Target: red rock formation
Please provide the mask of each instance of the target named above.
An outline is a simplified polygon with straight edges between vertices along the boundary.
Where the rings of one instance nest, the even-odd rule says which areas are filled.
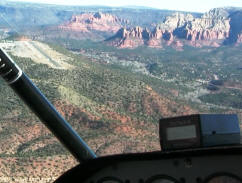
[[[164,31],[159,27],[156,27],[153,32],[152,34],[152,38],[161,39],[163,36]]]
[[[198,40],[200,41],[204,41],[205,45],[206,45],[206,41],[223,40],[227,39],[228,38],[230,29],[229,18],[222,14],[225,12],[219,12],[223,10],[215,9],[214,9],[206,13],[200,18],[196,18],[191,21],[187,22],[183,31],[184,33],[185,31],[185,39],[189,40],[193,42]]]
[[[119,42],[118,46],[124,48],[129,47],[129,48],[138,46],[144,44],[151,47],[161,48],[164,44],[165,45],[171,46],[177,49],[182,49],[184,43],[193,46],[197,47],[208,46],[217,47],[221,45],[229,36],[230,30],[230,20],[226,12],[222,9],[213,9],[199,18],[195,18],[190,14],[176,13],[171,16],[166,17],[166,19],[151,32],[147,29],[143,30],[141,27],[137,27],[129,29],[122,29],[119,35],[120,40],[116,37],[116,42]],[[242,43],[242,32],[237,39],[237,44]]]
[[[161,40],[157,39],[153,39],[155,38],[148,40],[147,42],[147,46],[155,48],[162,48],[162,44]]]
[[[229,35],[229,32],[220,30],[218,31],[210,30],[206,29],[208,30],[187,30],[186,39],[189,40],[193,41],[200,40],[222,40],[226,39]]]
[[[188,41],[187,44],[191,46],[200,48],[204,46],[215,47],[219,47],[221,46],[221,42],[219,42],[216,40],[207,40],[199,41],[201,40],[196,40],[194,41]]]
[[[149,39],[150,35],[150,32],[146,29],[140,28],[142,27],[136,26],[138,27],[130,28],[132,29],[121,28],[114,37],[113,40],[111,40],[109,44],[115,46],[119,47],[120,48],[133,48],[144,44],[147,39]]]
[[[180,13],[175,13],[174,15],[167,17],[162,26],[169,30],[173,34],[173,38],[175,36],[179,38],[188,40],[190,45],[198,47],[205,46],[212,46],[217,47],[222,41],[219,40],[224,40],[229,37],[230,26],[229,21],[230,21],[225,12],[221,9],[214,9],[206,13],[200,18],[195,18],[191,15],[189,14],[185,15]],[[172,40],[168,40],[171,42],[172,44]]]
[[[242,43],[242,34],[241,32],[238,36],[236,43],[237,44],[238,44]]]
[[[150,47],[154,47],[159,48],[159,47],[161,48],[162,47],[162,43],[166,44],[167,45],[171,45],[174,40],[174,36],[172,30],[165,30],[160,27],[156,27],[152,33],[152,35],[151,33],[147,42],[147,45]]]
[[[115,16],[109,14],[99,13],[83,13],[85,14],[77,15],[73,15],[70,21],[64,24],[59,26],[59,29],[64,30],[76,31],[81,32],[88,32],[94,30],[98,31],[111,32],[117,32],[121,27],[121,21],[123,21],[119,19]]]
[[[157,26],[158,27],[155,27],[154,31],[151,33],[149,38],[147,42],[147,45],[150,47],[158,48],[162,48],[162,39],[164,32],[161,28]]]
[[[113,38],[110,42],[110,45],[116,46],[122,48],[131,48],[139,46],[144,44],[149,46],[150,47],[161,48],[162,46],[162,42],[163,42],[168,45],[172,44],[173,40],[174,42],[174,37],[172,31],[168,30],[162,30],[161,28],[157,27],[155,29],[152,33],[147,29],[144,29],[138,26],[130,29],[121,28]]]
[[[143,41],[142,40],[132,39],[125,39],[123,40],[118,43],[118,47],[121,48],[134,48],[138,46],[143,45]]]
[[[125,38],[129,38],[129,37],[142,39],[143,37],[143,28],[142,28],[138,26],[137,27],[130,29],[122,29],[123,31],[122,37]]]
[[[171,43],[173,44],[171,46],[175,49],[181,51],[183,50],[183,46],[184,46],[182,42],[178,40]]]

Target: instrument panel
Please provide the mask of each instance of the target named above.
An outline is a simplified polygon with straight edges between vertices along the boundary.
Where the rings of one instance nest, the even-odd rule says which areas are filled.
[[[231,180],[241,180],[238,178],[242,172],[241,168],[242,164],[242,156],[224,157],[225,156],[212,157],[206,156],[208,157],[198,157],[178,158],[174,160],[157,160],[126,162],[122,162],[113,164],[109,166],[95,174],[85,182],[88,183],[129,183],[133,182],[138,183],[158,183],[162,182],[166,183],[187,182],[203,182],[206,180],[208,180],[204,182],[215,182],[208,177],[214,177],[214,179],[218,179],[220,176],[227,177],[228,181],[226,182],[231,182]]]
[[[82,174],[87,174],[79,167],[73,172],[69,174],[69,180],[71,180],[71,174],[77,181],[75,182],[94,183],[242,183],[242,153],[241,148],[221,148],[220,150],[216,148],[211,148],[206,150],[201,150],[181,151],[162,153],[160,152],[139,154],[123,155],[100,158],[100,162],[97,162],[90,166],[96,166],[97,169],[84,178]],[[87,169],[92,169],[89,165]],[[100,163],[104,166],[97,165]]]

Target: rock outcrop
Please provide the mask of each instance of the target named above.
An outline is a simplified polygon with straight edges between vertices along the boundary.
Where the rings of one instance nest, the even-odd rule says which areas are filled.
[[[142,27],[136,26],[138,27],[130,28],[132,29],[121,28],[113,38],[109,39],[109,44],[117,47],[124,48],[132,48],[143,45],[148,40],[150,36],[150,32],[146,29],[140,28]]]
[[[238,33],[237,41],[236,42],[237,44],[241,44],[242,42],[242,31],[239,35]]]
[[[228,38],[230,29],[230,25],[229,21],[230,21],[226,12],[220,12],[223,10],[218,9],[214,9],[206,13],[200,18],[195,18],[194,20],[190,21],[187,22],[183,30],[185,33],[185,39],[191,41],[191,45],[196,46],[196,42],[199,41],[200,45],[213,46],[219,46],[223,41],[224,40]]]
[[[225,44],[237,44],[235,45],[242,43],[241,41],[242,31],[242,10],[237,10],[233,12],[232,12],[230,16],[229,15],[230,21],[230,25],[231,29],[230,27],[229,37],[226,39]]]
[[[153,28],[148,29],[138,26],[126,28],[126,26],[130,26],[129,22],[121,19],[111,14],[105,13],[85,13],[78,15],[73,15],[70,21],[59,26],[59,30],[65,30],[71,32],[71,35],[75,37],[80,37],[87,38],[85,37],[95,38],[101,31],[104,36],[96,39],[105,39],[110,36],[113,36],[106,40],[109,44],[121,48],[132,48],[143,45],[146,45],[150,47],[161,48],[165,46],[171,46],[177,49],[182,49],[183,45],[188,45],[198,47],[207,46],[218,47],[224,44],[242,44],[242,25],[241,21],[242,17],[242,10],[234,10],[223,8],[215,8],[199,17],[188,13],[182,13],[178,12],[164,18],[162,22],[158,24]]]
[[[96,13],[85,13],[78,15],[73,15],[70,21],[59,26],[59,29],[64,30],[74,31],[79,32],[100,31],[105,32],[117,32],[121,27],[121,22],[124,21],[120,19],[113,15],[105,13],[101,13],[100,12]]]
[[[219,47],[230,35],[230,18],[228,12],[221,8],[222,9],[217,8],[210,11],[204,14],[198,18],[191,15],[192,14],[176,13],[167,17],[162,23],[156,26],[153,30],[143,29],[140,27],[131,28],[127,29],[123,28],[119,30],[117,34],[111,40],[111,44],[117,46],[121,48],[125,48],[136,47],[144,44],[151,47],[162,47],[165,45],[172,46],[179,49],[183,47],[184,43],[185,44],[198,47],[207,46]],[[236,42],[241,42],[241,37],[238,33],[236,40],[239,40]]]

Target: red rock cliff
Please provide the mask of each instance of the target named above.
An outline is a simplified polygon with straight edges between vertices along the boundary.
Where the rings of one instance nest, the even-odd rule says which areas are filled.
[[[138,27],[130,28],[131,29],[122,28],[118,31],[116,35],[111,39],[109,44],[115,46],[122,48],[132,48],[145,44],[145,42],[149,39],[150,35],[150,32],[146,29],[140,28],[142,27],[136,26]]]
[[[116,34],[115,41],[112,42],[112,44],[120,47],[135,47],[140,45],[145,44],[151,47],[161,47],[165,44],[166,45],[172,45],[176,47],[182,47],[185,43],[194,46],[219,46],[229,36],[230,26],[230,20],[226,12],[221,9],[213,9],[199,18],[195,18],[190,14],[176,13],[171,16],[166,17],[166,19],[159,25],[156,26],[152,32],[146,29],[145,30],[140,27],[138,27],[127,29],[122,29]],[[114,44],[116,40],[118,43]]]
[[[110,14],[98,13],[83,13],[85,14],[77,15],[73,15],[70,21],[66,23],[59,26],[60,29],[65,30],[75,31],[82,32],[86,32],[94,30],[96,31],[111,32],[117,32],[121,27],[121,21],[123,21],[117,18],[117,17]]]

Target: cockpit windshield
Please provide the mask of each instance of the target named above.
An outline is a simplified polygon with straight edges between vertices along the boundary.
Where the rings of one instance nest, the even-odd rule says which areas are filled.
[[[159,126],[159,119],[194,114],[237,114],[240,122],[242,117],[242,7],[242,1],[210,1],[172,0],[165,2],[157,0],[145,1],[128,0],[118,1],[83,1],[71,0],[67,1],[23,0],[0,0],[0,45],[52,103],[58,111],[72,126],[98,156],[138,152],[160,151]],[[51,182],[67,170],[78,163],[53,135],[1,79],[0,84],[0,182]],[[179,128],[169,128],[169,138],[174,139],[180,137]],[[185,137],[190,137],[195,135],[195,127],[190,125],[183,129],[193,132]]]

